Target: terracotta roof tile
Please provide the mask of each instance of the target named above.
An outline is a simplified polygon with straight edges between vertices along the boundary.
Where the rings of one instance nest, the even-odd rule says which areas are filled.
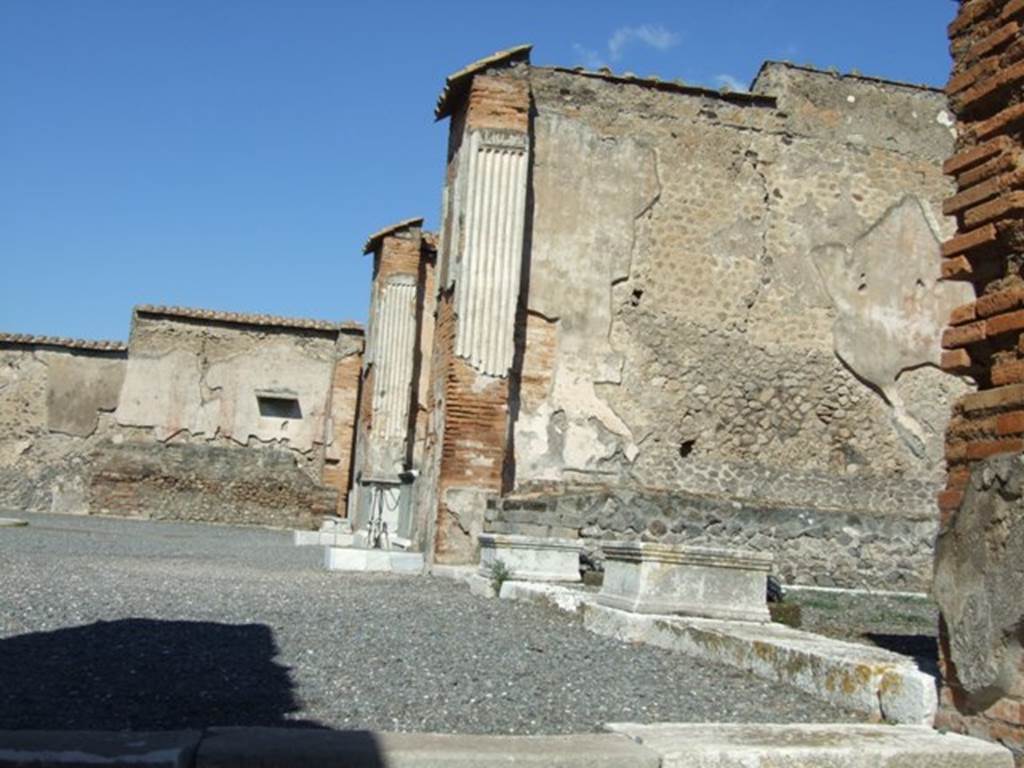
[[[68,349],[79,350],[109,352],[126,352],[127,344],[121,341],[77,339],[73,338],[0,332],[0,345],[36,346],[57,347]]]
[[[410,227],[422,226],[424,220],[422,217],[406,219],[386,227],[370,235],[364,245],[363,250],[364,255],[375,251],[384,237]]]
[[[352,321],[337,322],[304,318],[293,318],[264,314],[238,313],[204,309],[155,305],[138,305],[133,309],[136,315],[173,317],[233,324],[328,331],[354,331],[363,332],[363,325]]]

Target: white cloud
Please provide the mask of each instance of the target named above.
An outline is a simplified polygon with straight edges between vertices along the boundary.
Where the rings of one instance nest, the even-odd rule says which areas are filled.
[[[573,50],[577,58],[577,62],[587,69],[595,70],[607,66],[607,61],[601,57],[598,51],[583,46],[578,43],[573,43]]]
[[[748,90],[747,86],[737,78],[729,74],[720,74],[715,76],[715,81],[719,87],[727,87],[729,90],[741,92],[745,92]]]
[[[609,66],[609,62],[620,60],[626,48],[637,43],[661,51],[672,47],[678,43],[678,35],[661,25],[644,24],[639,26],[627,26],[616,29],[608,39],[604,51],[587,47],[575,42],[572,47],[578,63],[589,69],[598,69]]]
[[[622,27],[615,30],[607,42],[607,48],[611,59],[616,60],[620,59],[625,48],[634,43],[639,43],[658,50],[665,50],[674,46],[678,41],[677,35],[661,25],[644,24],[640,26],[630,27]]]

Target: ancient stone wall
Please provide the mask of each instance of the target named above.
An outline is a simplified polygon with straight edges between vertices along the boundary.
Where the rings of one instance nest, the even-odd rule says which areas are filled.
[[[250,450],[206,444],[184,443],[169,444],[125,442],[119,445],[103,445],[90,456],[91,471],[87,494],[90,513],[151,519],[296,528],[315,528],[324,515],[336,514],[338,494],[336,489],[316,482],[300,469],[293,454],[280,450]]]
[[[535,119],[528,334],[541,348],[527,346],[523,377],[535,383],[525,388],[516,429],[516,484],[605,480],[858,512],[925,517],[939,477],[947,401],[964,388],[960,380],[939,371],[939,335],[946,312],[965,298],[961,287],[940,282],[933,255],[950,226],[942,220],[941,201],[950,188],[936,166],[953,142],[943,96],[930,90],[766,64],[751,95],[667,90],[619,79],[544,68],[530,70]],[[577,195],[562,194],[570,178]]]
[[[948,475],[945,490],[939,495],[940,525],[935,564],[935,594],[941,608],[940,647],[944,683],[938,725],[1001,742],[1013,749],[1018,765],[1024,764],[1024,618],[1020,597],[1024,584],[1024,499],[1021,460],[1024,440],[1024,280],[1021,273],[1024,262],[1024,108],[1021,85],[1024,80],[1024,3],[1019,0],[965,0],[949,29],[954,68],[947,89],[959,128],[955,152],[944,168],[956,181],[956,194],[947,199],[944,210],[957,218],[957,233],[943,245],[942,273],[973,287],[975,299],[954,309],[943,337],[943,366],[972,375],[979,389],[956,400],[946,440]]]
[[[337,330],[331,327],[292,328],[228,322],[188,316],[157,308],[136,310],[130,341],[127,372],[115,417],[120,425],[148,430],[156,440],[276,448],[293,452],[311,478],[318,479],[322,472],[329,398],[334,370]],[[273,410],[278,404],[286,410]]]
[[[566,489],[556,494],[535,493],[490,499],[485,526],[490,532],[564,538],[582,538],[585,555],[596,564],[603,562],[602,545],[607,541],[638,540],[701,546],[725,547],[768,553],[774,556],[773,574],[785,583],[835,588],[922,592],[930,588],[935,521],[928,517],[909,518],[903,516],[827,510],[807,505],[768,505],[677,491],[617,486],[587,489]]]
[[[313,525],[318,514],[343,512],[349,478],[363,330],[354,325],[162,307],[141,307],[136,310],[130,344],[0,335],[0,507],[38,511],[125,514],[275,525]],[[210,476],[214,470],[235,475]]]
[[[926,588],[934,495],[941,482],[944,431],[950,402],[967,387],[959,377],[940,371],[940,339],[946,314],[970,295],[963,285],[942,281],[934,255],[953,224],[943,217],[942,201],[951,191],[938,166],[953,144],[945,97],[932,89],[766,63],[749,94],[726,94],[630,77],[539,67],[529,69],[533,116],[526,311],[520,322],[524,351],[513,389],[514,485],[520,489],[598,482],[736,499],[745,510],[765,509],[762,533],[784,517],[818,510],[825,516],[812,567],[783,567],[786,574],[807,583],[892,588],[884,548],[875,547],[867,581],[856,577],[848,558],[864,554],[859,538],[901,530],[912,544],[897,546],[901,588]],[[865,528],[827,557],[829,538],[854,519]],[[799,551],[781,544],[776,550],[787,557]]]
[[[38,337],[0,335],[0,509],[79,513],[86,511],[85,480],[89,452],[117,430],[111,414],[116,407],[126,365],[126,349],[122,343],[42,339]]]

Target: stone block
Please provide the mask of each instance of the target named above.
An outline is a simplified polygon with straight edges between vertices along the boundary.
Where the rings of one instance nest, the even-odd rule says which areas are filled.
[[[937,698],[934,678],[918,669],[912,660],[890,651],[832,639],[780,625],[632,613],[596,604],[585,603],[583,607],[584,627],[590,631],[625,642],[648,644],[682,653],[695,658],[735,667],[767,680],[790,685],[838,706],[891,722],[915,725],[931,725],[936,712]]]
[[[939,733],[927,727],[847,724],[681,724],[663,723],[650,725],[630,724],[608,724],[608,730],[629,736],[659,755],[663,768],[839,768],[1009,768],[1013,765],[1009,751],[1003,747],[959,735]]]
[[[582,546],[578,540],[484,533],[478,537],[480,545],[480,575],[488,577],[495,562],[501,561],[509,571],[508,577],[515,580],[536,581],[580,582],[579,559]]]
[[[734,550],[677,546],[640,542],[619,542],[604,544],[605,574],[598,602],[611,607],[632,612],[654,614],[677,614],[722,619],[768,622],[770,618],[766,602],[767,576],[772,564],[771,555]]]
[[[334,571],[387,572],[407,574],[421,574],[424,568],[424,558],[422,553],[393,550],[327,546],[325,550],[325,568]]]

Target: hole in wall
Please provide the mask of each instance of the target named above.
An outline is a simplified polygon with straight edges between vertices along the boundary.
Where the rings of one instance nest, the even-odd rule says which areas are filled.
[[[257,395],[257,401],[259,412],[262,417],[293,419],[302,419],[302,413],[298,399],[293,397],[272,396],[266,395]]]
[[[631,304],[634,307],[639,305],[643,295],[644,291],[641,289],[635,289],[632,291]]]
[[[696,441],[693,439],[688,439],[681,442],[679,446],[679,456],[686,459],[692,452]]]

